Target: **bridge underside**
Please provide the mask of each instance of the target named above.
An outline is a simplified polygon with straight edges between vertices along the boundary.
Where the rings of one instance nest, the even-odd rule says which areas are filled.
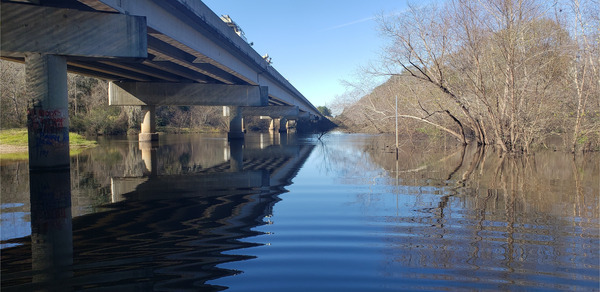
[[[188,7],[177,1],[160,1],[146,0],[147,4],[127,4],[117,4],[125,1],[75,0],[44,0],[42,6],[2,2],[2,59],[25,63],[25,52],[34,52],[67,56],[67,71],[111,81],[149,83],[166,82],[179,84],[187,83],[262,86],[269,86],[268,105],[280,105],[301,106],[302,110],[318,116],[318,111],[305,99],[296,100],[290,96],[300,94],[275,70],[235,34],[229,28],[224,32],[214,27],[215,23],[201,22],[197,13],[208,13],[204,9],[210,10],[200,3],[199,11],[188,11]],[[132,25],[116,22],[114,18],[133,19],[136,12],[146,13],[143,35],[138,40],[143,41],[146,53],[142,56],[123,58],[113,52],[107,52],[108,48],[118,48],[123,39],[121,33],[132,30]],[[200,43],[187,43],[171,36],[170,30],[182,27],[195,33],[191,36]],[[174,17],[180,22],[170,26],[165,24],[167,16]],[[217,60],[216,55],[225,55],[238,61]],[[136,11],[136,6],[153,6],[151,10]],[[206,53],[198,50],[197,46],[208,48]],[[72,38],[72,34],[86,34],[79,38]],[[85,20],[91,24],[93,18],[94,25],[80,24]],[[200,15],[209,19],[211,15]]]
[[[201,2],[142,0],[138,1],[118,0],[47,0],[43,1],[29,1],[35,4],[42,2],[44,6],[7,2],[2,2],[1,58],[14,61],[28,63],[28,55],[34,54],[58,56],[65,62],[67,71],[110,81],[110,105],[142,105],[145,113],[140,140],[158,140],[155,129],[154,116],[155,107],[161,105],[221,105],[230,107],[245,106],[288,106],[292,109],[297,108],[300,116],[318,117],[320,113],[297,90],[242,40]],[[242,138],[242,121],[244,114],[232,108],[230,118],[230,138]],[[298,116],[286,116],[271,114],[260,114],[278,119],[271,124],[284,124],[287,119],[297,120]],[[48,108],[44,110],[61,112],[68,107],[62,102],[60,108]],[[59,121],[68,128],[68,118],[65,111]],[[46,97],[50,100],[64,100],[64,98]],[[285,129],[285,126],[272,126],[272,129]]]

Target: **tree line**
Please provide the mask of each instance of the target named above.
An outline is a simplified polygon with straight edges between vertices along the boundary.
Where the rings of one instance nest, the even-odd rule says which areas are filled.
[[[108,85],[107,81],[86,76],[69,73],[67,77],[69,106],[70,131],[90,136],[99,135],[114,135],[135,134],[139,132],[142,118],[140,106],[108,106]],[[157,106],[156,111],[156,121],[159,131],[168,132],[228,132],[228,117],[223,117],[223,106]],[[27,118],[28,100],[25,81],[25,65],[18,63],[4,60],[0,60],[0,129],[23,128],[27,126]],[[327,118],[319,121],[307,122],[299,122],[296,126],[297,132],[320,132],[329,130],[334,126]],[[270,120],[253,117],[244,117],[245,128],[249,131],[268,131],[270,124]],[[329,108],[320,107],[326,115],[330,115]]]
[[[382,62],[362,69],[372,76],[389,76],[388,81],[371,90],[355,85],[349,95],[361,95],[356,102],[344,102],[344,96],[338,97],[337,103],[345,107],[343,113],[337,117],[340,124],[354,131],[394,132],[396,115],[400,120],[398,124],[405,134],[419,132],[431,135],[448,135],[465,144],[495,145],[505,152],[526,152],[553,137],[560,137],[571,151],[600,149],[600,6],[597,0],[557,0],[553,1],[527,0],[449,0],[442,5],[412,6],[404,13],[379,16],[379,28],[389,45],[384,49]],[[398,113],[396,114],[396,98],[398,103]]]
[[[141,120],[141,110],[139,106],[108,106],[108,86],[107,81],[85,76],[68,73],[68,88],[70,131],[91,135],[108,135],[131,134],[139,132]],[[26,127],[27,119],[28,100],[25,81],[25,65],[15,62],[0,60],[0,125],[2,129]],[[157,125],[169,131],[179,131],[190,129],[197,131],[224,131],[228,130],[226,118],[222,114],[222,107],[196,106],[157,106],[156,117]]]

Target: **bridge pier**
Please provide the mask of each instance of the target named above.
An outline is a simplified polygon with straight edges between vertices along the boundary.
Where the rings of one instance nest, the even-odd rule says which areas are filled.
[[[288,133],[292,133],[296,132],[296,128],[297,122],[295,119],[291,119],[287,121],[286,125],[287,131]]]
[[[229,140],[240,139],[244,139],[243,124],[243,117],[241,108],[238,106],[229,106],[226,111],[229,117],[229,127],[228,138]]]
[[[271,123],[269,128],[270,132],[277,133],[287,133],[290,128],[291,128],[290,124],[291,120],[289,120],[285,117],[280,117],[278,118],[272,118]],[[294,128],[295,130],[295,125]]]
[[[282,116],[279,120],[279,133],[287,133],[287,118],[283,117]]]
[[[156,115],[156,106],[152,105],[146,105],[141,107],[143,118],[141,125],[141,131],[138,136],[139,141],[142,142],[154,141],[158,141],[158,134],[156,131],[156,123],[155,119]]]
[[[73,277],[69,268],[73,259],[70,176],[68,99],[67,86],[67,65],[65,57],[38,53],[27,53],[25,57],[27,90],[30,99],[27,116],[30,180],[31,227],[32,249],[32,269],[41,272],[33,274],[33,282],[43,282],[63,280]]]
[[[279,118],[271,118],[271,122],[270,124],[269,131],[273,133],[278,133],[281,125],[280,120]]]
[[[26,71],[26,82],[30,101],[27,113],[28,142],[29,152],[29,164],[31,170],[42,170],[66,169],[70,168],[69,151],[69,126],[67,80],[67,65],[65,57],[38,53],[31,53],[25,55]]]

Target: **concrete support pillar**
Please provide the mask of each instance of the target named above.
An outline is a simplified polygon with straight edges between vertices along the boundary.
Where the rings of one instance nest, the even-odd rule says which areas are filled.
[[[156,131],[156,125],[155,116],[156,118],[155,110],[156,110],[154,105],[147,105],[141,107],[142,112],[143,116],[143,120],[141,124],[141,131],[139,135],[139,142],[154,141],[158,141],[158,134]]]
[[[242,139],[244,138],[243,127],[242,125],[243,121],[241,110],[241,108],[236,106],[230,106],[229,109],[229,126],[228,139]]]
[[[292,133],[296,131],[296,120],[288,120],[286,125],[287,127],[287,129],[288,133]]]
[[[286,133],[287,131],[287,119],[282,117],[282,118],[279,119],[279,130],[277,130],[281,133]]]
[[[269,132],[278,133],[279,131],[280,123],[280,119],[278,118],[272,118],[269,129],[271,131]]]
[[[32,256],[33,282],[48,283],[48,281],[57,283],[72,276],[73,248],[72,233],[70,173],[67,74],[67,65],[65,57],[28,52],[25,56],[27,93],[29,100],[27,119],[30,177],[30,188]],[[60,287],[49,287],[49,290],[58,289]]]
[[[66,60],[63,56],[47,55],[36,53],[25,54],[27,91],[30,100],[27,117],[29,157],[29,163],[30,169],[36,171],[40,170],[65,169],[70,168],[69,151],[69,127],[67,81],[67,67]],[[66,183],[70,183],[68,177]]]

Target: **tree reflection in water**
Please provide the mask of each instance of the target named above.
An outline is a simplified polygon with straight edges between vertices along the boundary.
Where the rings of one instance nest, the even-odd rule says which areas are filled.
[[[59,191],[44,186],[43,182],[56,181],[56,173],[32,174],[31,203],[32,236],[3,239],[2,260],[2,289],[9,291],[52,289],[60,287],[62,291],[86,289],[119,290],[219,290],[224,288],[203,284],[208,280],[238,273],[237,271],[218,268],[218,264],[252,258],[244,255],[228,255],[223,252],[256,245],[241,240],[261,233],[251,229],[265,223],[263,219],[271,214],[279,194],[285,190],[312,150],[313,146],[297,144],[294,136],[284,138],[259,135],[248,137],[245,142],[230,143],[218,136],[198,141],[182,141],[185,137],[164,138],[161,145],[140,145],[135,141],[110,141],[90,153],[73,158],[71,174],[75,209],[82,208],[96,197],[104,197],[101,206],[92,204],[94,209],[71,219],[70,207],[61,206],[62,213],[49,208],[52,194]],[[3,206],[12,206],[11,201],[22,202],[20,211],[29,211],[29,190],[24,190],[2,199]],[[15,180],[12,166],[3,165],[2,176]],[[40,202],[35,194],[45,192],[47,202]],[[7,222],[3,222],[3,230],[11,227]],[[91,198],[80,200],[82,195]]]
[[[527,156],[501,156],[493,148],[475,147],[434,147],[408,143],[401,147],[399,161],[395,160],[392,138],[355,135],[352,139],[341,135],[330,140],[347,139],[343,147],[322,145],[314,152],[327,154],[325,169],[337,170],[341,183],[373,186],[370,192],[358,194],[357,199],[377,222],[384,221],[387,231],[381,236],[386,239],[387,276],[434,280],[451,279],[456,283],[478,282],[480,287],[496,288],[523,287],[565,287],[583,279],[597,281],[597,277],[585,278],[586,270],[597,266],[600,210],[599,153],[587,153],[575,157],[571,154],[549,151],[542,151]],[[436,274],[427,269],[444,269]],[[543,279],[536,282],[527,279],[532,277]],[[337,141],[329,145],[340,145]]]
[[[134,141],[108,141],[89,153],[73,158],[71,174],[72,212],[72,259],[68,257],[69,245],[62,245],[66,261],[53,261],[59,267],[72,260],[71,269],[58,269],[55,276],[32,267],[32,250],[36,244],[30,231],[14,227],[29,224],[29,188],[11,183],[28,181],[27,164],[2,164],[2,288],[6,290],[49,288],[48,275],[58,279],[64,289],[128,290],[218,290],[226,286],[243,290],[299,291],[327,287],[359,291],[404,289],[409,290],[475,289],[479,290],[576,289],[594,289],[598,286],[599,192],[599,153],[590,153],[576,157],[558,152],[541,151],[529,156],[500,156],[491,148],[421,145],[416,140],[401,147],[400,160],[395,160],[394,137],[328,134],[318,141],[314,138],[295,139],[287,136],[249,135],[244,143],[230,143],[220,137],[186,135],[161,138],[158,146],[145,147]],[[6,237],[5,230],[19,230]],[[279,194],[289,191],[279,203]]]

